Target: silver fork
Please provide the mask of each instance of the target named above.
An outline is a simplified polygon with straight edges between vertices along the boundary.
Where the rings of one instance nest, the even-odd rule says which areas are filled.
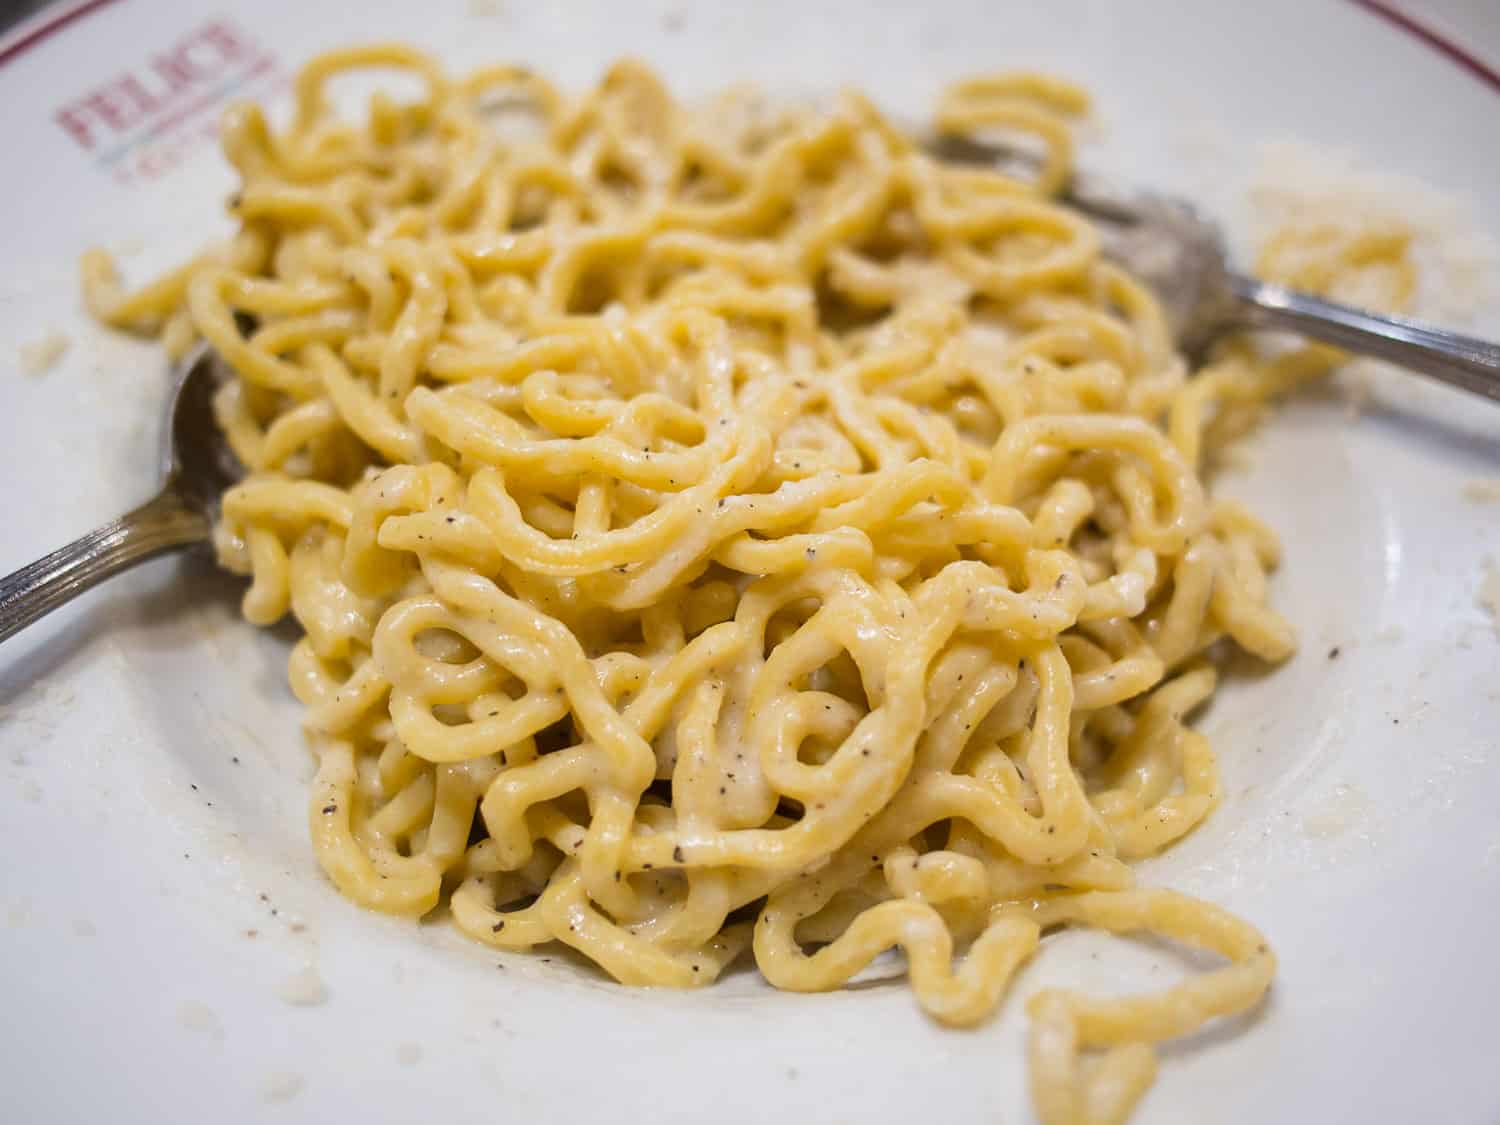
[[[1183,349],[1193,355],[1227,330],[1246,327],[1292,332],[1406,368],[1500,403],[1500,345],[1402,317],[1379,315],[1255,279],[1231,268],[1219,229],[1185,201],[1158,194],[1129,190],[1082,172],[1075,173],[1061,201],[1091,217],[1100,231],[1104,252],[1147,283],[1161,299],[1169,322]],[[985,166],[1025,165],[1026,154],[962,137],[945,135],[932,139],[926,148],[941,159]]]

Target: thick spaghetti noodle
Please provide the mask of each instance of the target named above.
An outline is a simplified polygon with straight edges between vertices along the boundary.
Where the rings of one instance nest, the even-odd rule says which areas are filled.
[[[1153,995],[1105,1000],[1052,990],[1031,997],[1034,1097],[1046,1122],[1121,1120],[1152,1081],[1155,1044],[1256,1004],[1272,980],[1275,960],[1257,931],[1209,903],[1136,885],[1129,865],[1190,832],[1221,798],[1213,753],[1183,719],[1213,693],[1223,641],[1275,662],[1292,652],[1293,632],[1265,603],[1276,538],[1239,505],[1207,496],[1199,467],[1310,361],[1297,353],[1271,364],[1233,346],[1191,380],[1151,293],[1102,256],[1090,223],[1047,199],[1069,173],[1068,117],[1086,106],[1075,87],[1030,75],[957,84],[939,104],[938,129],[1024,132],[1046,152],[1035,182],[934,161],[855,93],[822,110],[774,109],[740,93],[689,111],[642,65],[625,61],[576,101],[523,68],[499,66],[456,81],[415,50],[383,45],[321,56],[297,79],[294,121],[277,134],[253,106],[228,116],[224,150],[243,178],[233,243],[130,295],[100,254],[84,264],[90,303],[112,325],[162,333],[175,353],[204,337],[238,372],[218,401],[220,421],[251,474],[225,496],[218,544],[224,564],[251,577],[244,614],[261,625],[292,612],[304,630],[290,669],[320,764],[308,815],[319,862],[343,893],[367,907],[418,916],[449,896],[454,922],[477,941],[512,951],[563,941],[627,984],[702,986],[747,950],[777,988],[830,990],[899,946],[919,1003],[938,1020],[964,1026],[988,1016],[1048,926],[1151,932],[1222,955],[1225,965]],[[426,85],[411,103],[376,95],[358,126],[334,114],[325,87],[341,71],[400,67]]]

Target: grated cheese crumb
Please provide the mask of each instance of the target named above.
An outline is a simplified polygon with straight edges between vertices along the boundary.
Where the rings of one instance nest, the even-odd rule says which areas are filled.
[[[1492,559],[1486,562],[1486,573],[1477,593],[1477,603],[1487,611],[1494,621],[1496,628],[1500,631],[1500,569]]]
[[[1466,482],[1463,487],[1463,494],[1466,499],[1476,503],[1500,503],[1500,478],[1477,478]]]
[[[264,1100],[270,1102],[286,1102],[296,1097],[305,1086],[305,1079],[301,1074],[293,1072],[280,1072],[268,1075],[262,1082],[261,1095]]]
[[[295,1006],[317,1006],[325,1002],[328,995],[326,987],[316,968],[308,966],[283,982],[279,989],[280,998],[288,1004]]]
[[[19,350],[21,368],[26,374],[37,376],[44,374],[53,368],[66,352],[70,344],[70,337],[60,332],[51,332],[37,341],[22,345]]]

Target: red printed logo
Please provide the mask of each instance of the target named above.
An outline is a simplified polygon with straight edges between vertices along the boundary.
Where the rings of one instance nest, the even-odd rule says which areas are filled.
[[[53,120],[102,167],[122,182],[156,178],[182,163],[203,141],[217,137],[218,110],[233,97],[263,98],[282,83],[275,57],[227,19],[215,19],[189,32],[175,43],[55,110]]]

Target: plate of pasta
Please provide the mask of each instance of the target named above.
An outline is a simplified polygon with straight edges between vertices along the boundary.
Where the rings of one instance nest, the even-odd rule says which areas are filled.
[[[371,5],[355,34],[336,13],[278,1],[207,17],[185,2],[57,7],[0,43],[1,137],[31,158],[5,191],[13,254],[0,312],[18,351],[1,391],[7,570],[148,495],[171,364],[205,345],[226,362],[214,416],[245,475],[223,495],[212,553],[151,563],[0,649],[0,804],[14,847],[1,887],[7,1095],[23,1120],[406,1120],[418,1115],[630,1120],[1046,1122],[1488,1119],[1500,1111],[1487,1070],[1500,882],[1494,671],[1500,634],[1500,411],[1303,341],[1240,334],[1185,356],[1152,289],[1107,255],[1098,228],[1058,197],[1077,165],[1186,195],[1223,223],[1237,258],[1272,280],[1500,334],[1500,252],[1465,201],[1494,195],[1500,158],[1482,134],[1497,91],[1363,7],[1062,4],[1002,13],[968,4],[795,7]],[[1027,157],[1001,169],[937,157],[933,137],[995,140]]]

